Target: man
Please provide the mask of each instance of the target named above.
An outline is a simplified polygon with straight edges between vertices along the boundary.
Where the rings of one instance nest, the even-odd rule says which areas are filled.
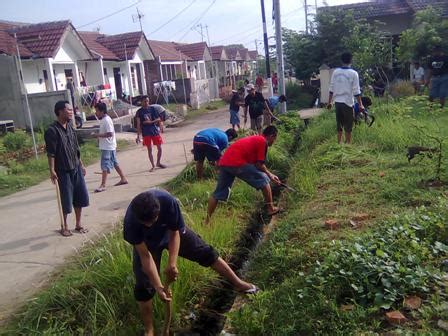
[[[435,98],[439,98],[441,108],[443,109],[445,104],[445,100],[448,95],[448,56],[444,54],[444,52],[441,46],[436,46],[433,51],[433,55],[430,60],[428,65],[429,70],[428,79],[426,85],[430,85],[428,84],[431,83],[430,94],[429,102],[433,102]]]
[[[175,281],[179,274],[177,267],[177,260],[179,256],[198,263],[205,267],[210,267],[230,282],[238,292],[249,294],[255,294],[259,289],[254,285],[241,280],[211,246],[206,243],[195,233],[186,226],[177,200],[169,193],[160,189],[151,189],[136,196],[131,202],[126,212],[124,220],[124,239],[133,245],[133,269],[136,280],[134,291],[135,298],[138,302],[145,328],[145,336],[150,336],[154,335],[152,299],[156,292],[162,301],[171,301],[171,294],[162,284],[159,273],[161,256],[164,249],[168,249],[168,263],[164,271],[168,283]]]
[[[271,125],[272,120],[271,119],[271,118],[275,118],[273,113],[278,104],[281,103],[287,102],[287,99],[285,95],[281,95],[279,96],[275,96],[269,97],[266,101],[268,108],[269,109],[265,110],[263,118],[264,118],[264,125],[267,126]]]
[[[194,159],[196,162],[196,170],[198,179],[203,178],[203,167],[205,158],[213,165],[218,162],[221,156],[221,152],[229,146],[229,142],[237,138],[237,132],[233,129],[229,129],[224,132],[222,130],[215,128],[209,128],[201,131],[196,134],[193,140],[193,149]]]
[[[266,156],[268,147],[273,145],[277,137],[278,132],[275,126],[269,126],[263,130],[263,136],[256,135],[243,138],[230,145],[221,158],[219,162],[219,175],[216,188],[209,200],[206,223],[208,223],[218,204],[218,201],[227,201],[230,194],[230,190],[236,177],[241,179],[253,187],[258,190],[262,190],[268,214],[272,216],[279,212],[279,208],[274,206],[273,201],[270,183],[271,179],[276,185],[281,183],[278,177],[269,171],[265,164]]]
[[[107,113],[107,107],[105,103],[101,102],[95,105],[96,116],[100,121],[99,133],[95,133],[94,136],[98,138],[99,148],[101,151],[101,162],[102,178],[100,186],[94,192],[102,192],[106,190],[106,183],[107,177],[110,172],[110,170],[115,168],[120,177],[120,181],[114,185],[117,186],[128,184],[128,182],[121,169],[116,158],[116,148],[117,146],[113,121]]]
[[[232,95],[229,106],[230,118],[230,125],[231,123],[233,129],[235,130],[236,128],[240,129],[240,120],[239,113],[240,107],[242,103],[245,89],[242,87],[237,90],[239,91],[233,90],[232,91]]]
[[[355,96],[358,102],[361,113],[364,109],[361,98],[361,94],[359,82],[359,76],[357,72],[351,68],[352,55],[347,52],[342,54],[341,59],[343,66],[335,70],[331,78],[328,109],[331,109],[333,98],[336,106],[336,118],[338,137],[338,143],[342,143],[342,133],[345,129],[345,144],[351,144],[351,135],[354,119],[354,113],[353,109],[354,101],[353,97]]]
[[[154,171],[156,167],[163,168],[167,167],[161,163],[162,150],[162,146],[163,140],[160,133],[159,123],[162,121],[155,109],[149,106],[149,100],[148,96],[143,96],[142,103],[142,107],[138,110],[136,114],[137,128],[137,134],[136,143],[140,143],[141,139],[141,133],[143,136],[143,146],[147,146],[148,155],[152,168],[151,167],[150,172]],[[152,145],[155,145],[157,148],[157,161],[154,165],[154,160],[152,152]]]
[[[422,90],[422,85],[426,84],[424,80],[425,72],[422,66],[421,68],[419,61],[414,63],[414,68],[412,76],[412,83],[414,87],[415,93],[416,94],[420,94]]]
[[[250,128],[255,131],[260,135],[262,131],[263,116],[263,112],[265,109],[269,109],[263,96],[261,92],[255,91],[253,84],[248,84],[249,93],[245,99],[244,118],[244,123],[248,122],[247,121],[247,114],[249,111],[250,121]]]
[[[72,212],[72,206],[74,207],[76,220],[75,231],[81,233],[85,233],[89,231],[81,226],[81,218],[82,208],[89,206],[89,198],[84,178],[86,171],[80,157],[80,151],[75,131],[72,125],[73,113],[73,109],[68,101],[59,101],[55,104],[54,111],[57,119],[45,132],[45,141],[51,180],[54,183],[58,183],[61,199],[63,215],[63,226],[60,231],[61,235],[65,237],[73,235],[67,226],[67,215]]]

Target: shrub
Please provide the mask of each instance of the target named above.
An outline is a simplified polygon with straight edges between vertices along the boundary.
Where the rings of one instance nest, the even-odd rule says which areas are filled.
[[[390,91],[391,95],[395,98],[398,98],[410,96],[414,95],[415,92],[411,82],[407,81],[399,81],[391,85]]]
[[[25,132],[17,131],[13,133],[8,133],[4,136],[3,140],[3,144],[5,147],[7,151],[11,152],[23,149],[23,148],[31,146],[30,145],[29,138]]]
[[[289,110],[304,108],[308,108],[312,106],[314,102],[314,94],[315,88],[309,87],[301,86],[295,83],[286,83],[286,95],[288,100],[287,105]]]

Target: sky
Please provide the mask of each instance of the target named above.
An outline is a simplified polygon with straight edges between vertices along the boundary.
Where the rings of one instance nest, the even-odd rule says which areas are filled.
[[[0,0],[1,7],[0,20],[34,23],[69,19],[79,31],[89,31],[98,30],[105,34],[115,34],[140,30],[140,26],[137,16],[137,7],[142,16],[141,23],[147,39],[193,43],[203,40],[213,45],[222,45],[241,43],[253,51],[257,43],[257,49],[262,49],[262,40],[261,9],[259,0],[78,0]],[[304,32],[305,28],[304,0],[281,0],[282,27]],[[330,5],[335,5],[358,2],[363,0],[308,0],[309,13],[314,13],[316,1],[319,7],[326,3]],[[274,35],[272,15],[272,0],[265,0],[266,18],[269,37]]]

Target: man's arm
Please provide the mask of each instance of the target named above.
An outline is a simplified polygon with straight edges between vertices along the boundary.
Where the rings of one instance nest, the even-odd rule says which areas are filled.
[[[432,69],[428,68],[428,74],[427,79],[425,83],[426,86],[429,86],[431,80],[432,74]]]
[[[169,282],[172,282],[176,280],[178,274],[177,263],[177,259],[179,251],[180,243],[180,234],[178,230],[175,231],[169,230],[169,235],[168,252],[169,256],[168,259],[168,264],[165,270],[165,273],[167,277]]]
[[[161,120],[160,116],[159,118],[157,118],[153,120],[145,120],[144,119],[143,124],[147,124],[148,125],[157,123],[161,121]]]
[[[50,173],[50,178],[53,183],[58,180],[57,173],[56,175],[55,168],[55,158],[57,147],[56,142],[57,140],[53,130],[51,128],[46,131],[44,135],[46,150],[48,158],[48,162]]]
[[[170,301],[171,299],[165,291],[161,281],[154,261],[149,251],[144,243],[140,243],[135,245],[134,246],[140,258],[142,270],[148,276],[150,283],[154,288],[158,294],[160,298],[164,301]]]
[[[53,184],[58,180],[57,173],[56,175],[55,168],[55,158],[51,156],[48,156],[48,162],[50,173],[50,178]]]
[[[265,173],[270,179],[271,180],[275,182],[273,183],[279,184],[281,183],[280,179],[275,175],[269,171],[264,163],[265,162],[262,162],[258,161],[255,165],[256,168],[261,171]]]
[[[137,134],[136,143],[139,143],[140,142],[140,138],[142,133],[141,123],[140,119],[138,115],[136,115],[136,124]]]
[[[329,100],[327,106],[328,109],[331,109],[332,107],[333,93],[331,90],[329,93]]]

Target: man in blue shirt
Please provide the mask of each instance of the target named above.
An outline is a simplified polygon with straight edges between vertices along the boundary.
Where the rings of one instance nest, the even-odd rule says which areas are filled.
[[[149,105],[149,96],[144,96],[142,100],[142,107],[138,110],[136,114],[137,126],[137,134],[136,143],[141,143],[141,133],[143,136],[143,145],[147,147],[149,160],[152,166],[150,170],[151,172],[155,170],[156,166],[160,168],[166,168],[166,166],[161,163],[162,147],[163,140],[160,134],[160,128],[159,126],[162,120],[155,107]],[[155,166],[152,151],[152,144],[157,147],[157,161]]]
[[[268,98],[267,101],[269,107],[271,112],[273,112],[276,107],[279,103],[287,102],[287,99],[285,95],[282,95],[278,96],[273,96]]]
[[[212,166],[220,159],[222,151],[229,146],[229,142],[237,138],[237,132],[233,129],[229,129],[225,131],[215,128],[209,128],[201,131],[196,134],[193,140],[193,149],[194,159],[196,162],[196,170],[198,179],[203,178],[203,168],[205,157]]]
[[[164,271],[167,280],[165,286],[176,280],[178,276],[177,261],[178,256],[196,262],[205,267],[210,267],[230,282],[239,293],[254,294],[259,290],[256,286],[240,279],[223,259],[219,257],[218,253],[195,233],[186,226],[177,200],[165,190],[159,189],[151,189],[138,195],[132,200],[126,212],[124,220],[124,239],[134,247],[133,254],[133,269],[136,281],[134,292],[135,299],[138,301],[145,328],[145,335],[154,335],[154,331],[152,315],[152,299],[157,292],[162,301],[171,301],[171,293],[162,283],[159,275],[161,256],[164,249],[168,249],[168,263]]]

